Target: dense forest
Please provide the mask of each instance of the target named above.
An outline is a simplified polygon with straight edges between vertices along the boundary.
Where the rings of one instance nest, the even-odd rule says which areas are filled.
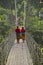
[[[40,0],[29,0],[27,5],[27,11],[29,11],[27,12],[27,19],[26,20],[27,20],[26,26],[27,25],[27,29],[29,33],[30,30],[33,36],[33,37],[38,44],[43,45],[43,17],[40,17],[40,14],[39,13],[40,11],[43,11],[43,6],[40,7]],[[42,13],[43,14],[43,13]],[[43,16],[43,15],[42,16]]]
[[[15,21],[14,23],[14,18],[13,11],[15,11],[11,9],[12,4],[11,6],[11,0],[3,0],[5,1],[1,0],[0,1],[0,42],[8,35],[11,30],[11,29],[15,24],[14,25]]]
[[[26,20],[25,25],[26,23],[26,28],[28,32],[32,32],[33,37],[37,42],[38,43],[43,44],[43,18],[41,17],[39,17],[39,10],[43,10],[43,6],[41,9],[40,6],[40,0],[20,0],[16,0],[17,2],[16,6],[17,4],[17,14],[18,18],[22,17],[23,19],[24,15],[24,1],[26,2]],[[15,0],[4,0],[0,0],[0,43],[5,37],[5,36],[9,34],[9,30],[13,27],[11,26],[15,26],[14,22],[15,24]]]

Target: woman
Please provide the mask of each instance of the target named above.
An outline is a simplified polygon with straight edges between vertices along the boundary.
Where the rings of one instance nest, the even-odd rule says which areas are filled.
[[[21,38],[23,39],[23,43],[25,39],[25,35],[26,29],[25,31],[24,27],[22,27],[21,32]]]
[[[16,33],[16,38],[18,43],[19,43],[20,35],[20,30],[18,26],[17,27],[15,31]]]

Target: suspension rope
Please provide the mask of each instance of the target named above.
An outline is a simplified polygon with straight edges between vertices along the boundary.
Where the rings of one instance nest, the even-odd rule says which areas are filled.
[[[26,24],[26,2],[24,0],[22,4],[24,3],[24,18],[22,24],[23,22],[23,26],[27,25]],[[17,14],[17,1],[15,0],[15,6],[16,18],[16,27],[18,25],[18,21]]]
[[[26,4],[24,0],[24,23],[25,21],[24,25],[26,26]]]
[[[16,18],[16,23],[15,23],[17,27],[17,8],[16,4],[17,4],[16,0],[15,1],[15,6]]]

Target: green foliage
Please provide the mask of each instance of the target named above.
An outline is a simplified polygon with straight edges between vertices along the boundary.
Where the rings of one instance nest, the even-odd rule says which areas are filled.
[[[11,20],[12,16],[9,15],[13,15],[11,10],[10,9],[6,9],[2,7],[0,7],[0,42],[4,39],[6,35],[8,35],[10,31],[9,31],[12,26],[13,23],[10,22],[14,20]]]
[[[43,48],[43,18],[40,18],[39,15],[39,11],[40,7],[39,6],[40,2],[39,1],[41,0],[30,0],[28,1],[27,12],[27,18],[26,27],[28,28],[26,28],[28,32],[30,31],[32,33],[33,37],[37,43],[41,45]],[[41,11],[43,11],[43,8],[41,8]]]
[[[36,8],[39,8],[40,0],[29,0],[30,4]]]
[[[41,45],[42,47],[43,43],[43,32],[39,31],[34,31],[36,32],[32,32],[33,37],[37,43]]]
[[[27,9],[28,7],[27,12],[27,14],[28,18],[27,16],[28,22],[26,22],[26,25],[29,31],[32,31],[43,30],[43,21],[42,23],[43,19],[39,18],[38,14],[39,15],[38,13],[39,9],[39,0],[38,1],[34,0],[29,0],[28,2],[28,6]],[[41,9],[43,9],[42,7]]]
[[[43,11],[43,8],[40,9]]]
[[[27,20],[26,18],[26,23],[23,22],[23,24],[26,24],[27,30],[30,31],[34,32],[35,31],[39,30],[43,30],[43,19],[40,20],[39,16],[38,18],[39,5],[39,0],[16,0],[17,5],[16,3],[17,7],[17,16],[18,18],[22,18],[23,20],[21,21],[24,21],[24,15],[25,17],[24,10],[24,1],[26,5],[26,14]],[[10,32],[8,31],[14,24],[15,23],[13,17],[16,13],[15,9],[14,11],[15,7],[15,0],[3,0],[5,1],[1,0],[0,1],[0,35],[4,36],[3,37]],[[40,9],[43,10],[43,8]]]
[[[1,42],[4,38],[3,35],[0,35],[0,44]]]

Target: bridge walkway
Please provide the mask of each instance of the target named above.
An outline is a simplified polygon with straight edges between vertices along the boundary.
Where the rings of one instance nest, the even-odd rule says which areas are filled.
[[[6,65],[33,65],[32,59],[30,54],[29,51],[26,41],[23,43],[21,39],[19,43],[19,45],[16,41],[15,39],[14,45],[12,47],[8,57]]]

